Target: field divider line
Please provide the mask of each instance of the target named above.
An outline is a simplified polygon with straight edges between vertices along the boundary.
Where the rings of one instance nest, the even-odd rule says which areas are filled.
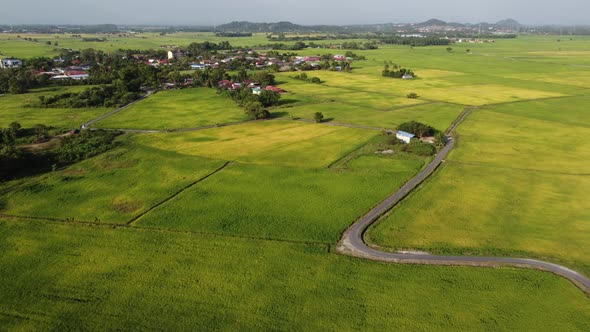
[[[76,220],[72,218],[68,218],[62,219],[64,218],[48,217],[49,216],[41,217],[37,216],[17,215],[10,214],[0,213],[0,217],[16,219],[26,219],[42,221],[46,221],[64,223],[69,223],[83,225],[104,225],[113,226],[117,224],[104,224],[98,221],[92,221]]]
[[[492,164],[475,162],[468,161],[450,160],[445,161],[450,164],[456,164],[470,166],[484,167],[498,169],[515,170],[513,171],[529,172],[545,174],[551,175],[574,176],[590,176],[590,173],[573,173],[559,172],[547,170],[535,169],[520,168],[507,166],[497,165]]]
[[[448,256],[434,255],[429,253],[419,254],[403,251],[392,252],[380,250],[367,243],[365,236],[368,229],[396,207],[408,196],[412,193],[434,174],[454,147],[457,139],[454,132],[459,125],[475,108],[466,108],[453,123],[446,132],[447,141],[445,146],[427,166],[415,176],[407,182],[396,192],[385,199],[352,224],[343,234],[337,245],[336,253],[374,261],[402,264],[449,266],[503,267],[510,267],[532,269],[549,272],[566,279],[570,281],[590,297],[590,279],[582,274],[567,267],[553,263],[536,259],[513,257],[458,256]]]
[[[83,128],[88,128],[95,123],[96,123],[114,115],[141,101],[147,98],[153,94],[154,92],[153,90],[149,90],[145,95],[134,101],[114,110],[89,121],[83,124],[82,125]]]
[[[205,180],[221,171],[233,163],[231,162],[225,162],[223,165],[212,172],[204,176],[186,186],[172,195],[168,197],[162,201],[151,207],[147,210],[128,221],[125,225],[131,225],[135,222],[155,209],[168,202],[184,192],[199,183]]]
[[[516,104],[523,103],[538,101],[556,100],[563,99],[571,98],[582,97],[582,95],[562,95],[564,96],[542,97],[541,98],[525,99],[512,101],[493,103],[481,105],[476,106],[483,110],[485,110],[489,108],[493,108],[499,106]]]
[[[148,227],[124,224],[68,220],[49,217],[40,217],[16,215],[0,214],[0,218],[3,217],[18,222],[27,222],[24,220],[32,220],[68,226],[87,226],[100,227],[114,229],[128,229],[140,231],[151,231],[155,232],[179,234],[204,236],[250,240],[259,241],[265,241],[283,243],[299,244],[319,246],[323,246],[330,250],[332,245],[332,242],[326,242],[303,240],[297,240],[277,238],[270,238],[240,235],[225,234],[199,231],[182,230],[170,228],[152,227]]]

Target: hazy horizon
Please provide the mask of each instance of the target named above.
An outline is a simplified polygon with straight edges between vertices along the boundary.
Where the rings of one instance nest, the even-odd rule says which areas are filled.
[[[200,4],[189,1],[178,1],[171,5],[161,2],[149,0],[142,1],[132,0],[123,3],[119,1],[107,0],[98,3],[87,0],[56,0],[49,2],[34,0],[26,11],[21,9],[23,5],[13,2],[2,5],[3,10],[0,14],[0,24],[105,24],[132,25],[136,24],[151,25],[216,25],[236,21],[267,22],[289,21],[297,24],[308,25],[382,24],[389,23],[419,23],[435,17],[448,22],[473,23],[486,22],[493,23],[503,19],[512,18],[526,25],[556,24],[563,25],[581,25],[590,24],[585,13],[590,9],[590,3],[579,0],[564,0],[559,2],[544,0],[522,0],[517,3],[507,0],[451,0],[442,2],[434,0],[417,0],[411,3],[398,3],[382,0],[368,0],[356,6],[344,5],[341,1],[329,0],[319,2],[308,0],[299,0],[295,6],[275,1],[261,0],[243,1],[229,0]]]

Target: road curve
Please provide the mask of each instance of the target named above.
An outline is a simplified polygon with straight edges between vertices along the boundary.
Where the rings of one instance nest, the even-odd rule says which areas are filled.
[[[472,110],[465,110],[447,131],[447,144],[431,162],[428,166],[408,182],[398,191],[386,199],[354,223],[343,235],[337,246],[337,252],[343,254],[371,260],[395,263],[409,264],[460,266],[497,267],[504,266],[533,269],[551,272],[567,279],[572,282],[590,297],[590,279],[580,273],[563,266],[548,262],[533,259],[521,258],[472,256],[438,256],[427,253],[389,252],[380,251],[367,245],[364,238],[365,233],[369,227],[390,210],[434,172],[442,163],[456,143],[452,135],[457,126],[458,126]]]

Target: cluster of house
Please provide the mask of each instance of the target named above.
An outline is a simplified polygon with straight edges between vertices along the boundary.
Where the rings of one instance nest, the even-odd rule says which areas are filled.
[[[0,59],[0,68],[7,68],[5,69],[14,68],[18,68],[22,66],[22,62],[20,59],[12,58],[2,58],[4,59]]]
[[[251,92],[256,95],[260,95],[262,91],[272,91],[283,94],[288,92],[283,89],[270,85],[263,87],[261,85],[250,80],[247,80],[243,82],[233,82],[228,80],[224,80],[219,82],[219,87],[229,90],[236,90],[241,88],[245,86],[253,91]]]
[[[475,43],[479,44],[484,43],[495,43],[495,40],[491,39],[468,38],[450,38],[451,42],[454,43]]]
[[[49,75],[51,80],[59,80],[68,79],[81,80],[86,79],[90,76],[87,72],[93,65],[81,65],[79,66],[72,66],[64,68],[55,68],[49,71],[40,70],[35,73],[38,76],[45,75]],[[22,66],[22,61],[18,59],[14,58],[4,58],[0,60],[0,68],[18,68]],[[59,58],[54,59],[54,63],[63,63],[64,59]]]
[[[86,65],[75,66],[71,66],[64,68],[55,68],[49,71],[40,71],[35,75],[39,76],[44,75],[49,75],[51,80],[68,80],[66,79],[83,80],[89,78],[90,76],[87,71],[93,66],[88,64]]]

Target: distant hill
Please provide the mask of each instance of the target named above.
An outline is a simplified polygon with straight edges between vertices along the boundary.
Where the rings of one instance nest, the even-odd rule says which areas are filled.
[[[416,25],[422,27],[431,26],[446,26],[447,24],[447,23],[441,20],[435,19],[431,19],[429,20],[418,24]]]
[[[496,26],[503,27],[520,27],[521,25],[519,22],[513,19],[506,19],[504,20],[498,21],[496,24]]]

